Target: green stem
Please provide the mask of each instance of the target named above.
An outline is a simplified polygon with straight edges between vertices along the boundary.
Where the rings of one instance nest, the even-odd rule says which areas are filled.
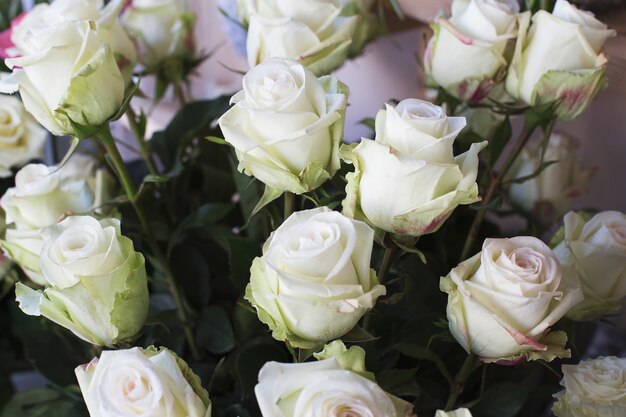
[[[475,354],[469,354],[465,360],[460,370],[456,376],[444,409],[446,411],[452,410],[456,404],[458,399],[463,392],[468,378],[470,377],[474,370],[480,366],[480,360]]]
[[[156,240],[148,222],[144,212],[137,201],[137,189],[125,165],[107,124],[105,127],[96,135],[105,148],[125,192],[139,219],[147,239],[148,244],[159,263],[165,275],[169,289],[176,304],[178,317],[183,325],[185,335],[194,359],[199,360],[201,356],[196,344],[183,300],[166,257]]]
[[[513,148],[498,173],[494,174],[482,202],[483,206],[476,215],[469,231],[461,254],[460,261],[464,261],[469,257],[475,241],[479,234],[481,225],[487,211],[488,206],[494,198],[503,180],[532,135],[536,126],[530,127],[526,124],[516,141]]]
[[[378,275],[378,279],[379,283],[384,284],[386,277],[390,271],[391,267],[397,256],[398,252],[398,248],[394,245],[386,248],[383,257],[379,271]]]
[[[153,159],[149,143],[145,140],[144,133],[138,123],[136,114],[133,110],[129,104],[126,110],[126,114],[129,124],[132,133],[135,138],[138,145],[142,157],[146,163],[146,164],[151,175],[158,175],[158,172],[156,168],[156,165]]]
[[[296,195],[290,192],[285,192],[284,195],[284,220],[285,220],[295,211],[296,199]]]

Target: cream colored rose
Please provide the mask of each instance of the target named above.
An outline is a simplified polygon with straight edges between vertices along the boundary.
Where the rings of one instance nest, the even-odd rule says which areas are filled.
[[[472,415],[469,409],[465,408],[459,408],[459,409],[452,411],[448,411],[448,412],[441,410],[437,410],[435,417],[472,417]]]
[[[0,82],[0,92],[11,93],[19,91],[26,110],[34,116],[36,120],[53,133],[57,135],[69,134],[81,137],[86,136],[84,131],[100,125],[113,116],[121,108],[124,97],[126,82],[116,61],[115,54],[109,43],[103,42],[100,26],[96,22],[73,20],[34,28],[27,32],[33,36],[27,37],[31,47],[27,55],[5,60],[5,64],[13,70],[12,74]]]
[[[542,359],[550,361],[557,357],[569,357],[570,352],[564,346],[568,336],[563,332],[550,332],[550,328],[573,306],[582,300],[582,292],[579,286],[565,282],[559,262],[551,249],[535,237],[516,237],[509,239],[487,239],[484,243],[482,252],[463,262],[451,271],[449,275],[441,278],[440,289],[448,294],[447,314],[450,330],[455,338],[466,351],[476,354],[485,362],[516,363],[526,360]]]
[[[26,112],[20,100],[15,97],[0,96],[0,178],[12,175],[11,168],[19,167],[33,159],[39,159],[43,157],[44,146],[47,136],[47,132],[37,124],[33,118]]]
[[[0,206],[6,213],[6,221],[9,227],[6,231],[2,247],[8,256],[21,266],[24,271],[32,280],[41,285],[45,285],[46,281],[41,274],[39,266],[39,256],[42,246],[41,229],[56,223],[65,215],[73,213],[85,213],[92,209],[94,201],[94,193],[84,179],[90,177],[89,172],[83,172],[82,178],[65,177],[64,173],[66,169],[70,170],[73,164],[72,157],[66,166],[60,170],[40,164],[30,164],[21,169],[15,177],[15,187],[9,189],[0,199]]]
[[[34,6],[12,29],[11,40],[15,47],[13,52],[14,56],[21,56],[40,53],[45,47],[46,38],[49,34],[47,27],[56,25],[60,26],[71,21],[92,21],[98,24],[98,36],[100,41],[109,44],[127,81],[130,80],[137,57],[134,45],[120,24],[119,13],[125,2],[124,0],[114,0],[109,2],[105,8],[103,0],[55,0],[50,3],[41,3]],[[53,48],[60,44],[52,44]]]
[[[365,219],[371,224],[381,229],[395,234],[417,236],[435,232],[459,204],[469,204],[480,200],[476,180],[478,168],[478,153],[487,143],[473,144],[468,152],[454,158],[453,149],[454,140],[465,125],[465,118],[448,118],[442,108],[421,100],[409,99],[401,102],[395,109],[387,104],[387,110],[380,110],[376,118],[376,140],[363,139],[359,145],[342,146],[342,159],[355,165],[355,171],[347,176],[348,182],[346,189],[347,196],[343,203],[344,214],[357,219]]]
[[[151,347],[147,349],[135,348],[124,350],[102,352],[101,356],[88,364],[77,367],[75,371],[83,396],[91,417],[145,417],[149,416],[162,417],[211,417],[211,405],[207,391],[202,388],[201,381],[181,358],[168,349]]]
[[[256,178],[272,188],[300,194],[313,190],[333,176],[340,166],[338,151],[343,135],[345,110],[347,103],[347,88],[333,77],[316,78],[313,73],[295,61],[276,58],[267,61],[249,71],[243,79],[243,90],[231,98],[234,106],[221,117],[218,122],[226,141],[234,147],[239,161],[239,171]]]
[[[16,286],[16,297],[21,309],[28,315],[43,316],[73,332],[79,338],[96,345],[112,347],[117,344],[132,342],[142,327],[147,316],[149,299],[144,257],[135,251],[131,240],[121,235],[119,220],[113,219],[98,220],[88,216],[71,216],[55,225],[46,228],[42,233],[44,239],[40,257],[41,272],[48,284],[44,290],[34,290],[20,282]]]
[[[256,397],[263,417],[296,417],[313,416],[336,417],[414,417],[411,405],[386,393],[374,382],[354,372],[344,369],[335,358],[316,362],[289,364],[270,362],[265,364],[259,374],[259,382],[255,389]]]
[[[595,96],[605,85],[604,67],[607,61],[605,56],[601,51],[603,45],[608,38],[615,35],[615,31],[607,29],[606,25],[599,21],[589,12],[581,11],[564,0],[557,0],[552,15],[542,9],[532,17],[533,24],[528,32],[530,15],[526,15],[519,27],[519,34],[514,57],[511,64],[506,82],[506,88],[513,97],[520,99],[531,105],[539,104],[561,99],[558,110],[559,117],[567,120],[575,117],[583,111]]]
[[[140,62],[148,68],[158,65],[168,58],[179,57],[193,52],[193,16],[186,11],[186,5],[184,0],[132,0],[129,6],[125,9],[122,19],[124,25],[137,46]]]
[[[553,240],[559,243],[554,250],[561,263],[580,281],[584,295],[584,301],[577,305],[568,313],[568,317],[578,320],[587,320],[596,319],[601,316],[619,311],[623,304],[626,296],[626,215],[615,211],[605,211],[597,214],[590,219],[582,213],[569,212],[564,218],[564,227],[561,231],[562,235]]]
[[[583,168],[580,160],[579,145],[577,141],[561,133],[553,133],[550,137],[545,151],[539,142],[532,143],[525,147],[510,173],[510,179],[521,179],[535,174],[540,168],[543,154],[543,162],[558,161],[547,167],[537,176],[521,183],[513,183],[509,189],[510,200],[516,205],[540,219],[547,222],[563,216],[572,206],[576,198],[586,191],[596,170]]]
[[[342,16],[343,7],[338,0],[247,0],[243,5],[247,10],[242,13],[249,17],[247,44],[248,63],[252,67],[272,57],[279,57],[297,60],[319,76],[328,74],[334,69],[342,65],[346,58],[359,20],[359,15]]]
[[[626,358],[608,357],[602,357],[583,361],[576,365],[562,365],[563,376],[560,384],[566,389],[554,395],[557,400],[553,406],[552,410],[557,417],[622,417],[626,415]]]
[[[263,256],[255,259],[252,264],[250,282],[246,291],[246,297],[256,309],[260,319],[270,327],[276,339],[289,341],[293,346],[311,348],[342,336],[350,331],[367,311],[373,307],[378,297],[386,293],[385,287],[379,284],[374,271],[370,267],[374,231],[364,223],[346,218],[338,212],[323,207],[294,213],[279,227],[272,234],[263,247]]]
[[[517,0],[454,0],[452,4],[452,13],[449,19],[440,18],[433,23],[434,35],[427,48],[424,60],[427,74],[439,85],[454,95],[466,101],[475,102],[482,100],[493,86],[502,80],[507,64],[504,54],[510,39],[515,39],[519,6]]]

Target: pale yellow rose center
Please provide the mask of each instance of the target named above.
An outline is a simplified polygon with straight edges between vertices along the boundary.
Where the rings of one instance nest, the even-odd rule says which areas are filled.
[[[0,109],[0,147],[16,147],[21,145],[21,141],[23,129],[24,128],[20,125],[19,116],[13,112],[6,109]]]

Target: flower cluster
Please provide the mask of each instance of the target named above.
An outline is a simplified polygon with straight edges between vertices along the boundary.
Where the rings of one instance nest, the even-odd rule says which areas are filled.
[[[507,92],[514,98],[533,105],[559,100],[558,115],[565,120],[573,119],[584,110],[606,83],[604,73],[607,60],[601,50],[605,41],[616,33],[588,12],[579,10],[565,0],[557,0],[552,14],[542,9],[531,17],[530,11],[519,13],[519,3],[514,0],[457,0],[453,2],[451,18],[447,19],[441,18],[434,23],[435,36],[431,40],[424,59],[427,71],[436,84],[465,101],[479,102],[489,95],[490,90],[497,84],[505,82]],[[508,54],[509,43],[515,43],[513,55]]]
[[[1,53],[12,73],[0,81],[0,91],[22,97],[0,97],[0,312],[9,319],[0,325],[0,357],[20,354],[55,385],[30,398],[30,393],[13,395],[5,410],[41,415],[85,408],[73,392],[79,388],[90,417],[216,417],[261,415],[265,417],[468,417],[483,414],[502,393],[500,378],[513,385],[526,370],[538,381],[543,369],[531,361],[550,362],[578,354],[572,335],[579,321],[594,321],[621,310],[626,296],[626,215],[617,211],[573,212],[574,198],[588,188],[593,170],[582,168],[576,141],[551,129],[556,121],[576,117],[604,85],[603,43],[614,33],[591,15],[559,0],[552,11],[522,12],[516,0],[453,0],[451,17],[437,19],[425,59],[427,74],[441,88],[437,104],[412,97],[383,107],[371,122],[374,138],[344,145],[344,127],[349,106],[349,86],[328,73],[361,51],[376,29],[371,0],[237,0],[238,19],[247,32],[248,71],[242,78],[242,90],[231,97],[185,104],[166,128],[146,142],[146,115],[130,109],[135,69],[181,89],[196,61],[192,17],[183,0],[58,0],[36,6],[18,18],[0,36]],[[623,416],[626,411],[626,361],[612,356],[562,366],[564,390],[556,394],[553,410],[558,417]],[[125,164],[109,124],[125,112],[143,161]],[[47,131],[76,137],[65,157],[50,166],[40,162]],[[492,220],[511,211],[523,215],[527,228],[509,237]],[[62,387],[68,378],[53,371],[87,361],[74,369],[78,387]],[[529,362],[512,373],[501,367],[497,377],[486,377],[486,364],[513,366]],[[511,142],[511,117],[525,117],[519,138]],[[16,302],[23,313],[18,320],[5,301]],[[80,141],[94,156],[75,151]],[[557,229],[549,244],[539,239]],[[484,369],[479,387],[473,371]],[[541,127],[543,140],[530,138]]]

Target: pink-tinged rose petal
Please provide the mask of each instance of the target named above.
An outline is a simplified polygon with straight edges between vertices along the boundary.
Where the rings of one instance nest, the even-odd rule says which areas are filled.
[[[10,28],[0,33],[0,58],[5,59],[11,57],[9,50],[15,47],[11,39],[12,32],[12,28]]]
[[[23,12],[14,19],[11,23],[10,27],[4,31],[0,32],[0,58],[5,59],[10,58],[18,56],[13,52],[15,45],[12,40],[12,35],[13,31],[27,15],[27,12]]]
[[[522,334],[511,329],[505,327],[505,330],[514,338],[515,342],[519,345],[527,345],[532,347],[537,350],[542,351],[546,351],[548,348],[548,346],[537,342]]]

